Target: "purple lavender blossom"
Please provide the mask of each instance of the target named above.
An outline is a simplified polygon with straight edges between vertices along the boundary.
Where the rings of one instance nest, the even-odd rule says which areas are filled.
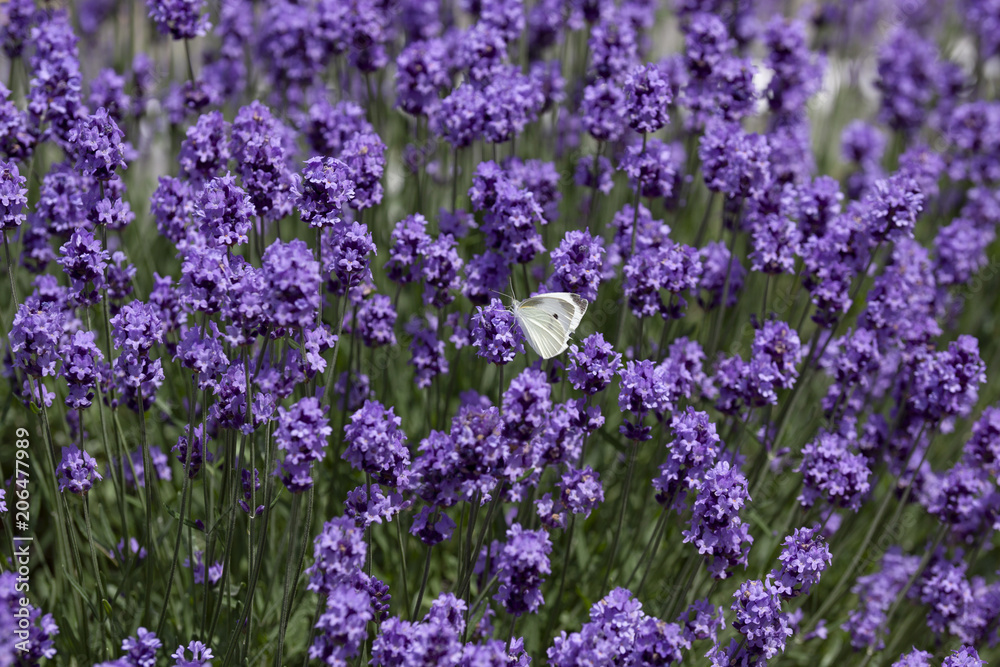
[[[26,220],[24,209],[27,204],[27,188],[25,188],[26,178],[20,175],[16,162],[8,162],[0,160],[0,232],[16,229]]]
[[[262,259],[267,299],[267,317],[275,326],[306,328],[315,322],[319,305],[321,284],[318,264],[308,246],[301,239],[294,239],[287,244],[276,241],[266,249]]]
[[[291,132],[274,116],[269,108],[257,100],[239,109],[231,127],[230,152],[239,169],[243,187],[248,194],[256,213],[267,220],[277,220],[291,213],[297,188],[298,175],[292,172],[290,159],[294,148]]]
[[[354,181],[355,197],[348,202],[351,207],[359,210],[372,207],[382,201],[383,191],[381,180],[385,166],[385,145],[374,131],[360,132],[346,141],[339,158],[347,165],[349,177]]]
[[[614,186],[612,165],[609,159],[603,156],[584,156],[579,157],[574,174],[574,182],[579,186],[596,190],[606,195],[610,193]]]
[[[964,446],[963,451],[964,458],[971,463],[980,467],[994,477],[1000,476],[1000,406],[989,406],[983,410],[982,414],[973,425],[971,436]]]
[[[641,603],[626,588],[616,588],[590,608],[590,619],[579,631],[568,634],[564,631],[554,639],[553,645],[546,650],[549,664],[559,667],[580,667],[619,661],[623,664],[648,665],[670,665],[682,660],[681,648],[690,648],[690,642],[684,638],[684,629],[676,623],[666,623],[643,612]]]
[[[976,649],[971,646],[962,646],[944,659],[942,663],[942,667],[984,667],[987,663],[981,659]]]
[[[620,372],[621,388],[618,399],[619,407],[622,412],[627,412],[632,419],[626,418],[619,431],[631,440],[642,441],[651,439],[651,427],[643,424],[644,419],[650,412],[659,417],[667,407],[665,399],[667,388],[653,361],[643,360],[641,361],[629,361]]]
[[[193,214],[207,240],[219,246],[232,246],[247,243],[252,222],[251,218],[257,213],[248,194],[237,185],[233,176],[228,174],[224,177],[216,177],[206,183],[195,204]]]
[[[179,645],[175,652],[170,657],[176,660],[174,667],[210,667],[212,658],[214,657],[212,650],[200,641],[192,640],[188,645],[186,649],[183,645]],[[191,654],[190,660],[187,656],[189,650]]]
[[[136,449],[122,467],[124,471],[124,482],[130,487],[145,488],[144,462],[142,451]],[[151,445],[149,449],[150,460],[154,470],[155,479],[168,481],[172,479],[172,472],[167,455],[157,445]],[[117,461],[113,465],[118,466]]]
[[[569,364],[567,368],[567,375],[574,388],[590,395],[596,394],[608,386],[621,367],[622,355],[614,351],[613,346],[604,339],[603,334],[597,332],[583,339],[580,346],[573,344],[569,347]]]
[[[822,81],[823,67],[822,58],[815,56],[808,49],[805,25],[802,21],[791,21],[776,15],[767,25],[764,32],[764,41],[768,50],[767,65],[774,73],[766,93],[770,107],[778,116],[798,115],[805,109],[807,101],[819,88]]]
[[[313,660],[319,660],[328,665],[345,664],[358,653],[362,644],[368,638],[367,624],[373,617],[369,595],[348,583],[343,583],[336,586],[326,598],[326,609],[316,622],[313,644],[309,648],[309,657]]]
[[[905,174],[900,173],[892,176],[888,179],[878,179],[864,201],[866,220],[871,234],[879,242],[889,236],[899,234],[912,237],[918,214],[923,208],[924,197],[914,179]]]
[[[710,421],[707,413],[697,411],[689,406],[685,412],[673,415],[670,426],[674,439],[667,444],[668,454],[666,462],[659,467],[659,475],[653,479],[652,484],[657,493],[656,500],[666,507],[671,507],[673,501],[680,501],[688,489],[700,489],[706,472],[713,466],[720,451],[721,440],[717,433],[715,424]]]
[[[425,304],[442,309],[455,299],[455,292],[461,288],[460,272],[463,262],[457,251],[457,240],[449,234],[443,233],[423,246],[422,258],[420,272],[425,286],[423,300]]]
[[[720,192],[729,197],[761,197],[770,185],[770,150],[765,136],[745,133],[738,125],[713,119],[707,125],[699,147],[699,156],[703,164],[705,183],[710,190]]]
[[[449,369],[449,363],[445,355],[445,342],[438,337],[440,324],[435,316],[427,314],[424,318],[413,318],[406,326],[404,331],[412,337],[409,348],[411,353],[410,364],[416,368],[415,381],[418,388],[425,388],[430,386],[434,376],[447,373]]]
[[[36,12],[35,3],[31,0],[11,0],[4,9],[4,17],[3,26],[0,30],[0,42],[3,46],[4,51],[11,61],[22,54],[25,43],[29,37],[31,28]]]
[[[456,527],[455,523],[448,515],[426,506],[415,515],[409,532],[420,539],[426,546],[432,546],[450,540]]]
[[[950,145],[951,163],[948,171],[953,180],[967,179],[976,185],[994,183],[1000,180],[1000,164],[995,157],[1000,146],[1000,103],[983,101],[974,101],[957,107],[947,120],[944,131]]]
[[[344,503],[345,507],[345,515],[353,519],[359,527],[366,529],[373,524],[391,521],[394,516],[404,509],[408,508],[412,501],[403,501],[401,494],[390,491],[387,495],[378,484],[360,486],[347,493],[347,498]]]
[[[788,627],[787,615],[781,612],[781,600],[780,591],[768,576],[764,581],[754,580],[744,582],[733,596],[736,600],[731,608],[736,614],[736,619],[733,623],[736,630],[746,638],[741,644],[743,655],[738,659],[745,664],[752,664],[759,660],[762,664],[784,651],[787,639],[792,635],[792,629]]]
[[[352,415],[350,424],[346,425],[344,438],[346,445],[342,458],[350,462],[353,467],[369,474],[375,482],[395,488],[400,486],[401,480],[405,481],[406,468],[410,465],[410,454],[405,445],[406,434],[398,428],[402,420],[396,416],[392,407],[387,409],[378,401],[366,401],[363,407]]]
[[[337,517],[326,522],[314,540],[313,556],[314,562],[304,572],[311,577],[307,589],[325,596],[332,594],[338,585],[350,581],[364,565],[366,550],[363,533],[349,517]]]
[[[497,569],[499,580],[499,591],[493,598],[503,604],[507,612],[515,616],[536,612],[544,601],[540,588],[551,569],[549,558],[552,548],[548,535],[542,530],[532,531],[523,529],[520,524],[515,523],[507,532],[507,541],[497,556]]]
[[[598,141],[615,141],[621,138],[625,128],[626,120],[625,92],[616,84],[603,79],[599,79],[584,89],[584,96],[581,108],[583,128]]]
[[[279,449],[285,452],[285,457],[282,463],[282,481],[291,492],[300,493],[309,489],[313,484],[311,473],[313,463],[321,460],[325,457],[326,442],[333,431],[325,414],[326,410],[315,397],[305,397],[287,409],[278,407],[278,424],[273,435]]]
[[[148,386],[158,387],[163,380],[163,373],[160,359],[151,360],[149,356],[150,350],[155,344],[162,343],[162,326],[156,310],[146,302],[133,301],[124,305],[118,315],[111,318],[112,338],[115,348],[121,350],[121,354],[114,359],[114,371],[118,380],[133,392],[141,388],[145,400],[152,400],[152,396],[145,394]]]
[[[370,256],[377,252],[372,235],[363,223],[342,221],[331,228],[324,229],[321,241],[324,265],[323,270],[329,279],[327,283],[328,289],[338,295],[344,295],[351,289],[371,279]]]
[[[361,303],[357,313],[357,323],[358,331],[364,344],[369,347],[377,347],[385,345],[395,345],[397,341],[394,331],[397,315],[390,298],[385,295],[375,294]]]
[[[301,218],[314,228],[332,226],[340,221],[340,215],[344,208],[354,197],[354,183],[350,175],[349,167],[343,162],[334,158],[313,157],[305,162],[302,177],[302,194],[299,206]]]
[[[706,11],[693,14],[683,27],[685,38],[685,48],[684,52],[686,69],[694,79],[706,79],[724,58],[735,49],[736,43],[730,36],[725,23],[718,15]]]
[[[428,115],[439,102],[439,93],[447,89],[450,83],[449,70],[450,55],[444,41],[440,39],[428,39],[409,42],[402,50],[397,58],[395,79],[396,91],[396,105],[407,113],[418,116]]]
[[[882,103],[879,115],[881,120],[894,129],[906,132],[912,132],[919,128],[925,120],[929,105],[934,96],[938,54],[935,46],[913,30],[899,27],[890,33],[878,53],[878,76],[876,86],[882,94]]]
[[[485,97],[479,89],[468,82],[456,88],[433,109],[430,120],[431,129],[446,141],[455,149],[463,148],[470,145],[482,135],[484,111],[486,103]]]
[[[51,137],[70,155],[81,147],[70,137],[76,133],[78,122],[86,113],[81,98],[81,76],[76,37],[71,26],[68,14],[64,11],[57,11],[50,14],[38,13],[38,25],[32,28],[30,41],[34,44],[34,52],[30,59],[32,76],[27,97],[28,123],[39,142]]]
[[[130,636],[122,641],[121,649],[126,654],[121,658],[128,667],[154,667],[156,662],[156,651],[162,647],[162,643],[153,632],[143,627],[139,627],[134,637]]]
[[[159,31],[163,34],[169,34],[174,40],[190,39],[205,35],[211,27],[207,16],[201,14],[203,0],[146,0],[150,18],[154,21]]]
[[[639,251],[628,259],[623,270],[625,278],[623,287],[630,309],[638,318],[658,316],[669,318],[681,318],[681,310],[688,302],[680,295],[685,291],[696,289],[702,269],[699,253],[692,247],[666,240],[662,245]],[[661,291],[666,291],[670,296],[665,303]]]
[[[585,466],[579,470],[571,468],[561,476],[559,485],[560,491],[560,502],[574,514],[583,514],[586,519],[591,512],[604,502],[604,491],[600,481],[600,475],[589,466]]]
[[[432,241],[426,231],[427,222],[423,215],[416,213],[400,220],[394,227],[391,237],[392,245],[389,251],[389,258],[385,265],[389,278],[395,282],[403,284],[417,280],[420,259],[424,253],[424,248]]]
[[[22,605],[23,596],[17,589],[17,574],[13,571],[7,571],[0,575],[0,625],[10,634],[0,645],[8,656],[17,656],[19,660],[29,664],[39,664],[43,657],[51,661],[57,654],[53,639],[59,634],[59,628],[51,614],[42,614],[40,609],[30,604]]]
[[[519,446],[524,445],[530,447],[532,438],[545,424],[547,416],[552,407],[551,396],[551,387],[542,371],[528,368],[512,379],[503,396],[503,411],[502,430],[504,437],[514,441]]]
[[[881,178],[883,173],[880,164],[886,145],[886,139],[882,131],[874,126],[861,120],[854,120],[847,124],[841,134],[842,152],[845,159],[856,164],[860,169],[849,176],[847,187],[847,195],[853,198],[859,197],[865,194],[877,178]]]
[[[212,456],[207,447],[209,439],[206,435],[203,425],[199,424],[193,428],[193,442],[189,442],[187,431],[178,436],[177,442],[171,449],[177,453],[177,458],[184,467],[190,479],[196,477],[205,460],[212,461]],[[145,486],[144,478],[140,485]]]
[[[802,450],[802,462],[797,471],[803,474],[803,489],[798,499],[804,507],[811,507],[817,499],[822,498],[835,506],[849,508],[856,512],[860,509],[862,499],[868,493],[870,486],[868,480],[871,472],[863,455],[849,451],[850,441],[843,435],[821,430],[817,438],[804,446]]]
[[[72,409],[81,410],[90,406],[94,395],[94,389],[100,373],[106,368],[103,354],[96,345],[96,336],[94,332],[79,330],[74,333],[60,350],[62,361],[61,373],[68,383],[67,406]]]
[[[666,144],[657,139],[653,138],[627,146],[619,167],[628,176],[631,187],[643,197],[654,198],[669,198],[675,194],[675,188],[679,188],[679,172],[683,167],[683,151],[676,145]]]
[[[199,116],[197,122],[186,130],[186,138],[182,141],[178,158],[182,172],[187,180],[198,183],[208,181],[220,175],[228,163],[231,156],[229,141],[230,125],[219,111],[213,111]]]
[[[770,274],[794,273],[796,257],[800,252],[801,235],[798,226],[787,214],[783,205],[778,203],[774,210],[760,199],[751,201],[746,214],[747,223],[750,228],[752,249],[749,255],[752,270]]]
[[[545,101],[543,94],[530,77],[521,73],[520,68],[512,65],[496,68],[482,90],[483,106],[483,140],[492,143],[501,143],[509,141],[522,132],[526,125],[536,119]]]
[[[989,479],[986,472],[981,468],[964,464],[960,462],[940,476],[926,495],[925,503],[929,512],[935,515],[945,524],[950,526],[955,534],[964,537],[978,535],[989,528],[994,519],[996,501],[995,486]]]
[[[62,331],[62,322],[63,314],[55,304],[43,304],[39,309],[33,309],[26,303],[22,303],[14,315],[14,323],[10,331],[10,339],[11,351],[14,356],[14,365],[32,377],[41,378],[47,375],[55,375],[59,357],[57,352]]]
[[[217,324],[211,320],[206,327],[186,327],[182,329],[174,358],[185,368],[192,370],[197,375],[199,388],[203,390],[210,389],[219,391],[219,382],[230,365]]]
[[[124,135],[113,118],[109,116],[107,110],[102,107],[93,114],[82,119],[74,128],[68,139],[76,146],[77,160],[76,166],[82,173],[91,175],[99,181],[106,182],[113,177],[117,169],[126,167],[125,158]]]
[[[929,353],[918,360],[913,372],[912,387],[908,403],[919,415],[931,420],[938,420],[952,416],[967,416],[978,399],[978,385],[986,381],[985,364],[980,358],[977,338],[967,335],[960,335],[957,340],[950,343],[946,351]]]
[[[655,132],[669,123],[669,108],[673,101],[670,88],[661,70],[657,65],[650,63],[635,67],[625,78],[625,92],[627,103],[627,122],[633,130],[644,134]]]
[[[952,220],[951,223],[940,227],[934,242],[936,258],[934,272],[940,285],[947,286],[966,283],[988,263],[986,251],[995,238],[994,229],[982,228],[966,218],[959,217]]]
[[[822,574],[832,562],[832,555],[817,526],[812,528],[798,528],[783,540],[783,547],[778,559],[781,564],[780,568],[771,572],[772,582],[776,591],[785,599],[807,594],[812,585],[818,582]]]
[[[77,305],[85,307],[100,302],[100,291],[105,284],[105,273],[107,268],[108,252],[102,249],[101,244],[87,228],[78,228],[60,249],[60,256],[57,261],[63,268],[63,272],[67,275],[76,294],[74,299]],[[89,290],[88,283],[92,286]]]
[[[524,353],[524,336],[520,328],[516,323],[512,312],[504,307],[500,300],[494,298],[486,308],[478,307],[473,319],[473,326],[471,330],[472,343],[477,350],[477,355],[494,364],[501,365],[509,363],[519,353]]]
[[[221,580],[223,572],[223,567],[220,561],[216,561],[206,569],[204,558],[204,553],[200,550],[194,550],[194,561],[193,566],[189,557],[184,559],[183,566],[192,570],[192,577],[195,584],[202,585],[206,583],[206,574],[207,576],[207,583],[214,587]]]
[[[63,448],[61,460],[56,470],[56,474],[60,492],[68,491],[78,495],[86,494],[92,487],[94,482],[104,479],[97,470],[97,461],[85,451],[80,450],[75,444]]]
[[[176,245],[182,242],[187,234],[187,225],[193,216],[194,204],[190,187],[184,182],[169,176],[160,176],[157,187],[150,198],[150,208],[160,234]]]
[[[931,667],[930,661],[934,656],[930,653],[915,648],[909,652],[902,654],[898,660],[892,663],[891,667]]]
[[[590,30],[589,49],[591,60],[591,70],[597,78],[609,81],[622,78],[635,66],[637,58],[637,42],[635,30],[629,22],[624,20],[615,11],[611,11]]]
[[[507,258],[508,262],[523,264],[529,262],[539,253],[544,252],[544,245],[536,226],[545,223],[541,207],[529,190],[518,187],[508,179],[502,178],[497,181],[495,198],[484,217],[482,228],[486,236],[487,246]]]
[[[891,258],[887,263],[886,270],[876,278],[872,288],[868,293],[866,307],[859,319],[859,324],[878,333],[881,347],[885,347],[894,340],[913,347],[927,347],[933,338],[941,334],[941,329],[937,321],[936,303],[937,299],[936,281],[927,249],[915,240],[900,238],[894,242]],[[901,322],[907,322],[907,327],[899,326]]]
[[[685,543],[695,543],[700,553],[706,557],[709,571],[715,578],[724,579],[730,575],[729,570],[737,565],[747,566],[747,558],[753,539],[746,524],[739,518],[739,512],[750,499],[747,489],[747,479],[739,470],[732,467],[728,461],[723,461],[706,471],[701,487],[698,491],[689,528],[682,533]]]
[[[516,187],[528,190],[532,195],[543,212],[543,219],[549,223],[553,222],[558,218],[559,206],[562,196],[560,189],[560,175],[554,163],[540,160],[527,160],[523,161],[515,157],[507,160],[504,164],[507,176]]]
[[[552,291],[566,291],[578,294],[588,301],[596,301],[598,288],[600,281],[605,251],[602,238],[593,236],[587,230],[569,230],[557,248],[550,253],[552,272],[548,285]]]

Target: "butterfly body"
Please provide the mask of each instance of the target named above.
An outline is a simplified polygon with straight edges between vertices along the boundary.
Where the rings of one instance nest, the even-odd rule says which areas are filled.
[[[576,294],[565,292],[543,293],[521,301],[514,301],[513,306],[514,317],[530,346],[545,360],[558,355],[567,349],[570,336],[580,323],[587,309],[588,301]]]

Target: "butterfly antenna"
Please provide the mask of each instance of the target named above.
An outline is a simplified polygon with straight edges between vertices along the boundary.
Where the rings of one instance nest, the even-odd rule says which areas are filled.
[[[511,295],[512,300],[516,300],[513,283],[512,280],[512,275],[509,275],[509,283],[511,291]]]
[[[500,292],[496,290],[490,289],[492,288],[487,288],[489,291],[503,298],[507,299],[511,299],[511,297],[505,293]]]

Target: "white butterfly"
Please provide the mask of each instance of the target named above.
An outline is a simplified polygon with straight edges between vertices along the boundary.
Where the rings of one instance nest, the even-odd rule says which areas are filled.
[[[513,313],[516,320],[531,347],[544,359],[549,359],[567,350],[569,337],[580,323],[588,307],[588,301],[573,293],[558,292],[541,294],[521,301],[513,300]]]

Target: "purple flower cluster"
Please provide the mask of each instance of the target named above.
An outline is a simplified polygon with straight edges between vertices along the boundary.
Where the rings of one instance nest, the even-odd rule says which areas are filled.
[[[871,474],[867,461],[863,455],[851,451],[851,441],[844,435],[826,431],[821,431],[816,439],[805,445],[802,450],[802,462],[798,470],[803,476],[803,489],[798,499],[806,507],[811,507],[820,497],[834,506],[848,508],[856,512],[860,509],[862,500],[869,491],[870,485],[868,480]]]
[[[278,412],[277,426],[274,432],[275,441],[279,449],[285,452],[285,457],[282,463],[282,481],[292,493],[300,493],[309,489],[314,484],[311,475],[313,463],[324,459],[327,440],[333,431],[325,414],[326,410],[315,397],[307,397],[300,400],[289,408],[279,407]]]
[[[162,324],[155,309],[150,304],[135,300],[124,305],[118,315],[111,318],[112,338],[115,348],[122,352],[114,359],[113,368],[116,383],[125,394],[134,408],[141,411],[148,409],[164,379],[161,359],[150,359],[150,352],[154,345],[163,342]],[[141,409],[136,398],[137,394],[142,400]]]
[[[351,422],[345,428],[345,436],[346,448],[342,456],[346,460],[355,468],[370,474],[375,482],[392,487],[406,487],[406,470],[410,462],[410,454],[404,443],[407,436],[399,429],[401,420],[394,412],[392,407],[386,408],[377,401],[366,401],[363,407],[351,416]]]
[[[514,524],[507,532],[507,541],[498,554],[496,566],[499,580],[499,589],[494,598],[503,605],[506,611],[515,616],[536,612],[543,602],[540,588],[546,576],[551,573],[549,558],[552,548],[551,542],[544,530],[531,531],[523,529],[520,524]]]
[[[78,495],[87,493],[93,487],[93,482],[103,479],[97,471],[97,461],[88,453],[79,449],[76,445],[70,445],[63,449],[61,461],[56,470],[57,477],[60,491],[68,490],[73,493]]]
[[[716,578],[724,579],[731,575],[730,569],[738,565],[747,566],[747,558],[753,538],[749,533],[749,527],[739,518],[739,512],[750,499],[747,489],[747,478],[727,461],[722,461],[705,471],[694,505],[689,528],[683,531],[684,543],[694,543],[700,554],[706,557],[709,572]]]
[[[589,665],[618,663],[643,665],[670,664],[681,661],[683,657],[682,650],[690,649],[692,640],[703,638],[694,631],[677,623],[667,623],[645,613],[640,602],[626,588],[615,588],[590,608],[590,619],[579,631],[568,634],[563,630],[547,650],[549,664],[559,667],[581,667]]]
[[[832,554],[817,526],[812,528],[799,528],[784,539],[782,550],[778,558],[781,564],[780,570],[772,570],[771,577],[774,588],[784,598],[790,598],[808,594],[810,588],[819,581],[822,574],[832,562]]]
[[[735,601],[730,609],[737,614],[733,626],[745,639],[738,655],[729,655],[730,660],[737,659],[746,664],[753,664],[758,661],[764,664],[778,654],[783,652],[788,638],[793,634],[786,615],[781,612],[781,599],[780,589],[768,578],[763,581],[751,580],[743,583],[734,595]]]
[[[504,307],[500,300],[494,298],[486,308],[478,306],[471,331],[472,344],[477,350],[477,354],[491,363],[501,365],[509,363],[519,353],[524,353],[524,334],[516,323],[512,312]]]
[[[721,440],[717,433],[715,424],[710,421],[707,413],[697,411],[689,406],[684,413],[674,414],[670,426],[674,440],[667,445],[668,455],[666,462],[660,466],[658,476],[653,479],[653,487],[657,492],[657,501],[667,507],[679,506],[688,489],[700,489],[704,478],[708,470],[713,467],[720,452]]]

